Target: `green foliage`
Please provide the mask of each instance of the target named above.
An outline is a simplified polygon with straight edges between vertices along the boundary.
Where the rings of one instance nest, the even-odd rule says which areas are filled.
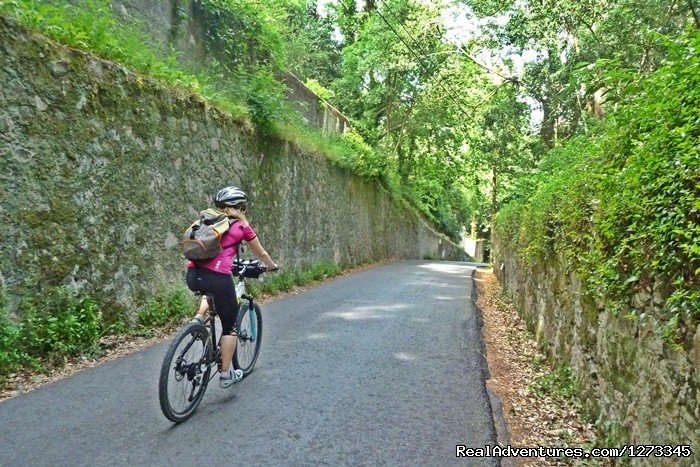
[[[313,276],[312,272],[308,269],[301,269],[294,271],[293,275],[294,279],[293,278],[295,286],[302,286],[307,284],[313,281]]]
[[[573,375],[570,367],[567,363],[563,363],[553,371],[548,372],[544,375],[540,376],[530,385],[529,389],[539,396],[551,396],[562,397],[568,399],[575,397],[578,393],[578,384]]]
[[[331,90],[327,88],[320,84],[317,80],[313,79],[306,79],[305,85],[310,89],[317,95],[323,99],[327,101],[332,101],[336,94]]]
[[[277,69],[282,62],[284,49],[281,31],[281,24],[285,18],[284,2],[272,0],[263,3],[250,0],[196,0],[192,3],[202,14],[204,31],[209,50],[219,62],[223,64],[227,71],[244,70],[249,71],[258,67],[268,65]]]
[[[9,374],[16,370],[28,357],[20,346],[21,326],[13,321],[8,317],[6,304],[4,295],[0,295],[0,379],[5,375]]]
[[[313,0],[305,0],[286,6],[289,14],[285,36],[286,67],[305,82],[313,90],[324,99],[331,100],[333,96],[324,92],[321,88],[328,86],[339,77],[341,54],[340,45],[332,39],[335,29],[335,25],[331,17],[322,17],[317,12],[317,2]]]
[[[124,64],[138,71],[143,72],[174,85],[180,85],[197,90],[198,83],[195,77],[186,73],[179,67],[176,56],[172,54],[157,54],[156,48],[136,26],[119,23],[113,16],[109,0],[84,0],[73,3],[55,0],[0,0],[0,13],[9,15],[28,27],[40,30],[52,38],[72,46]]]
[[[563,253],[583,279],[590,293],[605,300],[608,307],[634,319],[651,319],[659,333],[675,346],[684,344],[687,332],[700,320],[700,213],[700,125],[696,116],[700,104],[700,34],[692,33],[686,37],[666,42],[670,52],[662,66],[652,73],[627,72],[623,80],[617,70],[614,78],[622,84],[618,109],[592,131],[592,135],[575,138],[549,152],[541,165],[542,172],[532,179],[533,193],[513,202],[499,214],[497,222],[499,237],[521,250],[528,264],[540,265],[555,251]],[[640,291],[650,292],[652,286],[661,291],[665,302],[663,309],[650,315],[632,307],[630,297]]]
[[[157,292],[153,298],[143,308],[139,313],[139,323],[142,328],[152,328],[170,324],[176,323],[191,314],[195,304],[190,295],[184,287],[177,287],[167,288]]]
[[[293,277],[291,273],[284,272],[267,277],[263,284],[263,291],[272,295],[291,290],[294,284]]]
[[[246,98],[246,103],[250,111],[252,121],[263,135],[269,135],[277,132],[278,125],[283,122],[287,122],[292,120],[293,116],[292,112],[285,100],[284,93],[284,85],[277,81],[270,70],[260,69],[251,76],[249,82],[250,89]]]
[[[665,47],[658,34],[677,37],[693,22],[692,2],[669,2],[665,0],[581,0],[554,0],[547,2],[532,0],[498,2],[479,0],[460,0],[469,5],[477,15],[487,19],[481,40],[488,48],[535,52],[537,57],[524,66],[522,91],[538,103],[544,114],[540,130],[541,141],[544,148],[551,148],[557,141],[580,132],[587,132],[591,114],[600,114],[601,99],[594,94],[601,90],[608,100],[617,90],[609,82],[594,80],[581,80],[575,71],[600,59],[614,61],[620,67],[648,73],[658,67],[666,55]]]
[[[477,65],[463,48],[445,39],[443,17],[446,13],[444,4],[406,0],[393,0],[369,5],[361,12],[353,15],[351,4],[336,5],[334,9],[336,20],[344,34],[342,75],[330,85],[337,97],[335,102],[352,120],[355,129],[376,151],[384,162],[384,178],[388,187],[405,198],[440,229],[454,239],[459,239],[463,226],[471,223],[472,216],[479,217],[480,224],[487,223],[492,209],[476,209],[470,200],[484,198],[474,193],[488,190],[486,157],[476,158],[483,153],[473,142],[496,124],[483,122],[484,105],[499,89],[488,76],[485,69]],[[496,134],[492,141],[502,142],[502,152],[511,155],[524,154],[511,150],[520,142],[508,140]],[[476,174],[481,183],[475,184],[468,174]],[[501,166],[512,166],[504,155]],[[522,135],[512,131],[507,135],[522,139]],[[519,130],[529,131],[524,125]]]
[[[374,149],[369,146],[359,134],[351,130],[343,134],[331,134],[325,135],[317,128],[306,126],[280,125],[279,134],[283,137],[295,143],[301,148],[324,155],[329,158],[332,163],[338,166],[349,170],[367,179],[384,179],[387,162]]]
[[[85,353],[94,353],[98,348],[98,341],[102,334],[101,313],[98,306],[90,297],[78,294],[71,288],[63,286],[51,289],[45,293],[27,299],[22,306],[22,319],[20,327],[19,347],[30,356],[38,358],[42,357],[61,358],[79,355]]]
[[[268,276],[263,283],[261,291],[273,295],[291,290],[295,285],[300,286],[310,283],[316,280],[320,280],[326,277],[331,277],[340,274],[341,268],[332,262],[323,262],[309,267],[280,273]]]
[[[262,293],[273,295],[291,290],[295,286],[303,286],[315,281],[340,274],[342,270],[339,266],[332,262],[322,262],[312,266],[268,275],[262,282],[249,280],[246,286],[249,293],[255,298],[260,297]]]
[[[322,279],[326,277],[331,277],[340,274],[342,270],[338,265],[333,262],[324,262],[316,265],[311,268],[312,277],[317,280]]]
[[[198,0],[193,5],[201,14],[208,52],[213,59],[209,67],[209,75],[224,77],[214,82],[213,87],[220,94],[235,102],[244,102],[248,110],[248,115],[261,133],[266,136],[275,133],[278,123],[292,121],[293,115],[285,100],[284,94],[285,86],[275,78],[275,73],[281,69],[285,55],[282,37],[283,25],[285,17],[284,2],[275,1],[262,3],[245,0]]]
[[[109,326],[105,326],[101,312],[96,302],[89,296],[77,293],[69,287],[62,286],[51,288],[39,295],[25,297],[19,311],[20,319],[14,321],[8,317],[6,306],[0,306],[0,379],[23,366],[32,366],[40,369],[39,362],[50,365],[63,363],[66,358],[82,355],[93,355],[99,351],[99,339],[106,333],[115,334],[126,333],[143,334],[146,330],[175,322],[191,313],[194,303],[183,287],[160,291],[144,308],[139,314],[140,330],[130,330],[126,324],[120,320]]]

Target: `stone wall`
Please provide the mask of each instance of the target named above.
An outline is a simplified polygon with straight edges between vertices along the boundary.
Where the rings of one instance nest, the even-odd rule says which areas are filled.
[[[350,128],[350,121],[340,111],[316,94],[293,74],[288,72],[281,74],[281,79],[287,88],[287,99],[295,110],[298,111],[307,124],[312,124],[322,129],[324,134],[335,133],[343,133]]]
[[[21,294],[48,285],[66,284],[91,293],[115,310],[132,313],[163,283],[183,283],[184,264],[177,244],[184,229],[210,201],[211,194],[226,184],[241,185],[252,197],[249,218],[272,257],[286,269],[331,260],[342,265],[387,258],[425,258],[461,259],[465,252],[432,229],[414,213],[378,186],[330,164],[326,158],[279,140],[261,140],[249,125],[207,105],[194,96],[156,83],[121,66],[54,43],[0,17],[0,182],[0,218],[5,229],[0,246],[0,280],[15,307]]]
[[[518,258],[517,252],[497,239],[493,242],[494,268],[505,291],[512,299],[554,362],[569,363],[581,382],[588,411],[596,417],[599,425],[615,443],[689,445],[696,451],[700,448],[700,331],[690,332],[690,339],[682,350],[672,350],[649,324],[642,325],[608,310],[603,297],[589,297],[580,280],[570,270],[563,255],[557,255],[543,268],[530,268]],[[663,301],[658,288],[652,283],[647,290],[630,298],[637,309],[651,316]],[[698,465],[696,456],[693,460],[675,458],[669,465]]]

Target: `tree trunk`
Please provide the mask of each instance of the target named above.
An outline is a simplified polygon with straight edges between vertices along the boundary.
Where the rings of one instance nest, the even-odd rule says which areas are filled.
[[[695,0],[688,0],[689,5],[694,18],[696,28],[700,28],[700,14],[697,9],[695,4]]]
[[[593,95],[593,115],[598,119],[602,119],[604,115],[604,110],[603,106],[605,101],[604,97],[606,89],[604,87],[600,87]]]
[[[497,169],[494,163],[492,167],[492,191],[491,198],[492,196],[491,217],[493,218],[497,211],[497,192],[498,188],[497,183]]]
[[[547,98],[540,100],[541,106],[542,104],[543,116],[542,123],[540,131],[540,135],[544,144],[544,145],[547,150],[553,148],[554,128],[554,122],[551,115],[551,109],[549,105]]]

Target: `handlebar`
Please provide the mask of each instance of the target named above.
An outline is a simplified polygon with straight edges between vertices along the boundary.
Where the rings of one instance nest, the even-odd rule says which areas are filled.
[[[233,264],[234,273],[240,277],[247,278],[257,278],[264,273],[268,272],[272,272],[280,268],[268,271],[268,267],[261,265],[259,260],[236,260]]]

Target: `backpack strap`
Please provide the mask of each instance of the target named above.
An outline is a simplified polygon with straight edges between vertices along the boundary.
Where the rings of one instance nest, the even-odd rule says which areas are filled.
[[[230,224],[229,228],[233,227],[234,226],[232,225],[239,221],[242,223],[238,226],[242,229],[244,228],[243,223],[244,222],[237,218],[228,217]],[[236,251],[236,257],[238,258],[240,243],[239,241],[236,245],[237,250]],[[232,244],[221,248],[226,249],[230,248],[234,246],[234,244]],[[235,219],[232,222],[231,219]]]

